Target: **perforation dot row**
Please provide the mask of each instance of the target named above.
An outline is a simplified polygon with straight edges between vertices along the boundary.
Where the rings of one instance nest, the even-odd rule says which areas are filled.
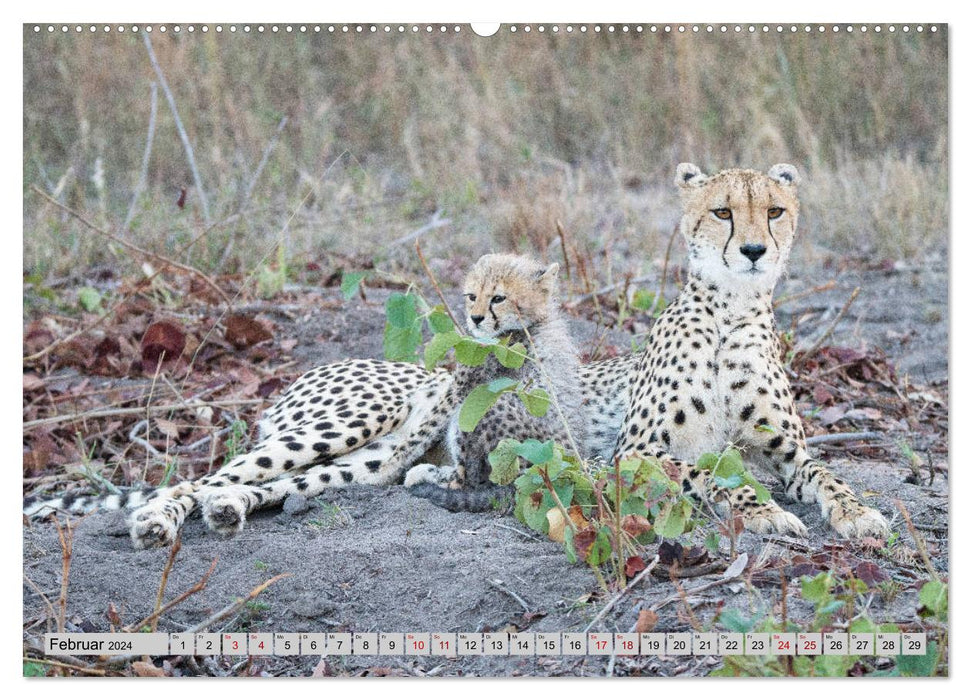
[[[821,25],[564,25],[509,25],[506,30],[511,33],[549,32],[554,33],[629,33],[766,33],[824,33],[883,32],[896,33],[925,32],[925,25],[889,25],[885,27],[881,25],[834,25],[830,27]],[[33,25],[33,32],[62,33],[105,32],[154,32],[193,33],[197,31],[207,34],[211,29],[216,32],[275,33],[397,33],[433,33],[461,32],[461,26],[433,25],[214,25],[188,25],[184,27],[180,25],[130,25]],[[936,25],[931,25],[928,30],[934,34],[939,30]]]

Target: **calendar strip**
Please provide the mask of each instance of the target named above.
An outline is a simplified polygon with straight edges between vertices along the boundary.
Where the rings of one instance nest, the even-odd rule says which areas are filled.
[[[352,633],[332,632],[328,633],[174,633],[96,634],[74,633],[45,635],[46,655],[107,656],[127,654],[161,656],[189,655],[260,656],[328,655],[333,656],[442,656],[450,658],[465,656],[508,656],[531,657],[560,656],[717,656],[742,655],[756,656],[837,655],[875,656],[926,655],[927,641],[925,633],[844,633],[840,632],[772,633],[692,632],[649,633],[499,632],[476,633],[420,632],[398,633],[372,632]]]

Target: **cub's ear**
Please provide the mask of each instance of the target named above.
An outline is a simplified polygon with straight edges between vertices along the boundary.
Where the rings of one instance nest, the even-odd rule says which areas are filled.
[[[796,168],[790,164],[780,163],[771,167],[768,172],[768,177],[785,186],[794,186],[798,185],[800,181],[800,177]]]
[[[694,187],[703,184],[707,177],[697,166],[691,163],[681,163],[677,166],[675,182],[679,187]]]
[[[559,263],[552,263],[537,275],[537,281],[546,288],[551,290],[555,288],[557,281],[559,269]]]

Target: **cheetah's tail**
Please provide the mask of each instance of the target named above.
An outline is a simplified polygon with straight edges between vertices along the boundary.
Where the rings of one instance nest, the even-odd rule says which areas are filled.
[[[23,513],[30,518],[39,519],[58,512],[80,515],[86,514],[97,510],[119,510],[127,508],[133,508],[143,505],[153,498],[157,493],[156,489],[147,488],[118,494],[98,495],[82,495],[71,492],[50,498],[37,497],[33,496],[24,498],[23,503]]]
[[[439,506],[453,512],[483,512],[493,510],[505,512],[513,505],[514,490],[513,486],[491,486],[474,490],[462,490],[450,489],[429,483],[420,483],[410,488],[409,492],[414,496],[426,499]]]

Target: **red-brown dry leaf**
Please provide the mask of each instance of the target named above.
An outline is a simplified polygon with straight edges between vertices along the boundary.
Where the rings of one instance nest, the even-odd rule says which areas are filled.
[[[639,633],[649,633],[656,627],[658,620],[658,615],[653,611],[649,609],[640,609],[635,627],[635,632]]]
[[[29,324],[24,334],[24,353],[29,355],[40,351],[52,344],[55,339],[53,332],[49,329],[40,321],[34,321]]]
[[[682,545],[676,542],[664,541],[658,548],[659,562],[664,565],[669,566],[676,562],[680,564],[683,560],[684,553],[684,549]]]
[[[225,320],[225,339],[238,349],[246,348],[273,338],[272,334],[259,322],[254,319],[241,315],[230,315]]]
[[[854,572],[855,576],[871,587],[880,583],[888,580],[888,575],[877,565],[871,562],[862,562],[856,566]]]
[[[179,428],[174,422],[160,418],[156,418],[155,422],[157,429],[167,437],[174,440],[179,438]]]
[[[163,669],[154,666],[151,662],[139,661],[134,661],[131,666],[132,672],[139,677],[164,677],[165,673]]]
[[[106,616],[111,624],[117,627],[121,626],[122,622],[117,608],[113,602],[109,602],[108,609],[106,613]]]
[[[186,334],[178,325],[169,321],[160,321],[151,324],[146,330],[141,342],[141,350],[142,368],[146,371],[154,371],[163,357],[166,362],[175,360],[181,356],[186,344]]]
[[[623,517],[621,521],[621,528],[632,537],[636,537],[648,532],[653,528],[650,522],[646,517],[636,514],[632,514]]]
[[[574,534],[573,544],[579,559],[585,560],[597,536],[597,530],[592,527],[588,527]]]
[[[259,384],[257,389],[257,393],[260,398],[267,398],[283,387],[283,381],[279,378],[272,378]]]
[[[640,556],[630,556],[625,563],[625,573],[628,578],[632,577],[646,568],[646,564]]]

